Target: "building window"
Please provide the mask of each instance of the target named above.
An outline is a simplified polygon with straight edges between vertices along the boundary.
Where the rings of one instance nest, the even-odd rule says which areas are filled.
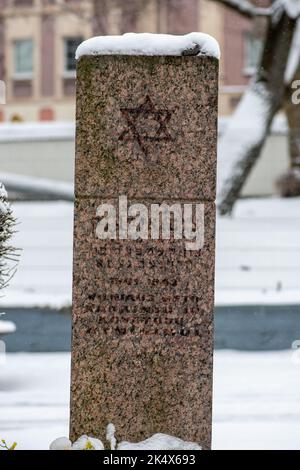
[[[83,38],[81,37],[74,37],[70,38],[65,38],[64,43],[64,74],[67,75],[71,76],[75,76],[76,66],[75,54],[76,50],[79,45],[83,40]]]
[[[263,41],[260,37],[255,37],[252,33],[248,32],[245,35],[245,54],[244,73],[248,75],[254,74],[256,70],[260,60],[263,48]]]
[[[14,42],[14,78],[20,79],[24,80],[32,78],[33,70],[33,41],[30,39],[26,39],[22,40],[18,40]]]

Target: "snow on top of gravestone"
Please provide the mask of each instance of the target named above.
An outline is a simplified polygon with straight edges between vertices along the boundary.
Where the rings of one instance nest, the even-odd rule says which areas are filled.
[[[79,45],[76,52],[76,59],[86,55],[134,55],[157,56],[174,56],[191,55],[210,56],[220,59],[220,50],[218,42],[209,34],[195,32],[180,36],[165,34],[139,33],[129,33],[119,36],[101,36],[88,39]]]

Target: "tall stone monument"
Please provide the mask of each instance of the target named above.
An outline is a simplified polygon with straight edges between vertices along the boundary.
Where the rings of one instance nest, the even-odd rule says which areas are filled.
[[[76,187],[74,249],[71,414],[71,438],[87,433],[105,439],[105,428],[110,421],[116,426],[118,440],[139,441],[159,432],[197,443],[209,450],[211,442],[215,221],[218,66],[218,46],[214,39],[199,32],[180,37],[144,34],[94,38],[83,43],[77,51],[77,92]]]

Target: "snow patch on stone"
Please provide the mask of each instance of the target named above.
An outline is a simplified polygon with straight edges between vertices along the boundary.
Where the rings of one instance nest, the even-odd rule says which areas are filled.
[[[115,436],[116,429],[114,425],[115,424],[109,423],[107,427],[106,434],[106,439],[110,444],[111,450],[115,450],[117,442]]]
[[[132,443],[124,441],[119,444],[117,448],[119,450],[203,450],[198,444],[192,442],[184,441],[178,438],[164,434],[158,433],[147,439],[138,443]]]
[[[132,443],[124,441],[117,445],[115,434],[116,428],[111,422],[107,427],[106,436],[107,441],[110,443],[111,450],[203,450],[198,444],[192,442],[184,441],[178,438],[166,434],[158,433],[147,439],[138,443]],[[50,450],[105,450],[101,440],[82,435],[78,440],[73,443],[66,437],[59,437],[50,444]]]
[[[180,36],[165,34],[139,33],[129,33],[119,36],[102,36],[90,38],[79,45],[76,52],[76,59],[86,55],[131,55],[154,56],[180,56],[184,55],[209,56],[220,59],[220,50],[218,42],[209,34],[193,32],[186,35]]]

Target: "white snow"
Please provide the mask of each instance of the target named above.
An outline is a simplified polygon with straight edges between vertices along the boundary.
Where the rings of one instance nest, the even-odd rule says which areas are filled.
[[[0,198],[6,199],[7,197],[7,192],[4,186],[2,181],[0,179]]]
[[[1,212],[4,216],[8,211],[9,209],[9,205],[6,199],[7,199],[7,192],[5,188],[4,183],[0,175],[0,214]]]
[[[103,442],[99,440],[100,439],[90,437],[86,435],[82,435],[78,440],[74,442],[72,446],[72,450],[89,450],[87,449],[94,450],[104,450]]]
[[[230,120],[225,132],[219,142],[218,157],[217,186],[218,195],[217,196],[217,202],[221,201],[223,195],[234,176],[240,174],[242,171],[244,156],[246,151],[254,146],[259,144],[263,139],[268,125],[268,109],[270,105],[269,94],[264,84],[252,84],[246,91],[236,111]]]
[[[75,125],[73,122],[63,121],[57,121],[53,122],[36,122],[12,123],[6,122],[0,124],[0,143],[7,142],[21,142],[32,141],[67,140],[65,139],[73,140],[75,136]]]
[[[134,55],[157,56],[181,56],[187,51],[194,50],[198,45],[199,51],[198,55],[205,55],[220,58],[220,49],[217,41],[212,37],[204,33],[194,32],[182,36],[178,36],[166,34],[138,33],[129,33],[119,36],[102,36],[90,38],[79,45],[76,52],[76,59],[86,55]]]
[[[46,203],[18,203],[12,204],[14,214],[17,219],[17,232],[13,238],[13,245],[21,249],[17,271],[10,283],[9,288],[3,290],[3,295],[0,299],[0,306],[5,307],[9,306],[22,307],[37,306],[59,308],[71,304],[72,286],[72,252],[73,230],[73,203],[59,202]]]
[[[248,352],[216,351],[214,365],[213,441],[213,449],[300,449],[300,381],[299,366],[292,359],[293,351],[269,352]],[[51,442],[59,436],[68,436],[70,355],[66,353],[40,354],[8,354],[6,364],[0,367],[0,436],[10,443],[17,441],[19,449],[48,449]]]
[[[71,450],[72,446],[72,443],[69,438],[63,437],[62,437],[55,439],[50,445],[50,450],[56,451],[67,450]]]
[[[115,435],[116,429],[113,423],[109,423],[107,426],[106,433],[106,439],[110,444],[110,448],[111,450],[115,450],[116,449],[116,445],[117,443]]]
[[[0,335],[8,334],[10,333],[14,333],[16,330],[16,326],[13,322],[9,321],[6,321],[0,320]]]
[[[288,15],[289,16],[292,18],[297,18],[300,14],[300,4],[299,0],[281,0],[285,8]]]
[[[281,113],[280,113],[273,117],[271,128],[271,133],[274,135],[282,135],[286,136],[288,132],[288,123],[285,114]],[[219,116],[218,123],[218,129],[219,137],[220,137],[224,134],[230,123],[231,117],[229,116]]]
[[[106,436],[107,441],[110,443],[110,450],[202,450],[200,446],[192,442],[187,442],[175,437],[166,434],[158,433],[141,442],[133,443],[122,441],[116,447],[115,428],[111,422],[107,427]],[[105,450],[101,440],[90,437],[86,435],[82,435],[78,440],[73,443],[66,437],[61,437],[54,440],[50,445],[50,450]]]
[[[288,199],[273,198],[265,199],[257,199],[241,200],[237,204],[232,217],[222,217],[217,219],[216,293],[216,304],[219,305],[300,304],[300,198]]]
[[[175,437],[160,433],[158,433],[145,440],[138,443],[132,443],[124,441],[119,444],[117,448],[119,450],[202,450],[198,444],[191,442],[187,442]]]
[[[287,66],[285,73],[285,83],[289,85],[294,78],[299,65],[300,57],[300,21],[298,18],[290,51]],[[298,0],[299,5],[300,7],[300,3]]]
[[[22,175],[11,173],[0,172],[0,179],[6,186],[12,190],[16,190],[26,192],[44,194],[46,193],[59,198],[70,200],[74,199],[74,185],[71,183],[60,181],[48,179],[37,178],[32,176]]]
[[[4,215],[8,212],[9,208],[9,206],[7,202],[4,202],[0,200],[0,214]]]
[[[216,305],[300,304],[300,198],[285,199],[275,198],[239,200],[232,217],[218,217],[217,224],[216,289]],[[0,309],[11,306],[19,307],[46,306],[58,308],[71,304],[72,282],[73,204],[66,202],[50,202],[38,203],[13,203],[14,214],[18,220],[17,232],[13,239],[14,245],[22,249],[18,269],[8,288],[3,291],[3,295],[0,299]]]

